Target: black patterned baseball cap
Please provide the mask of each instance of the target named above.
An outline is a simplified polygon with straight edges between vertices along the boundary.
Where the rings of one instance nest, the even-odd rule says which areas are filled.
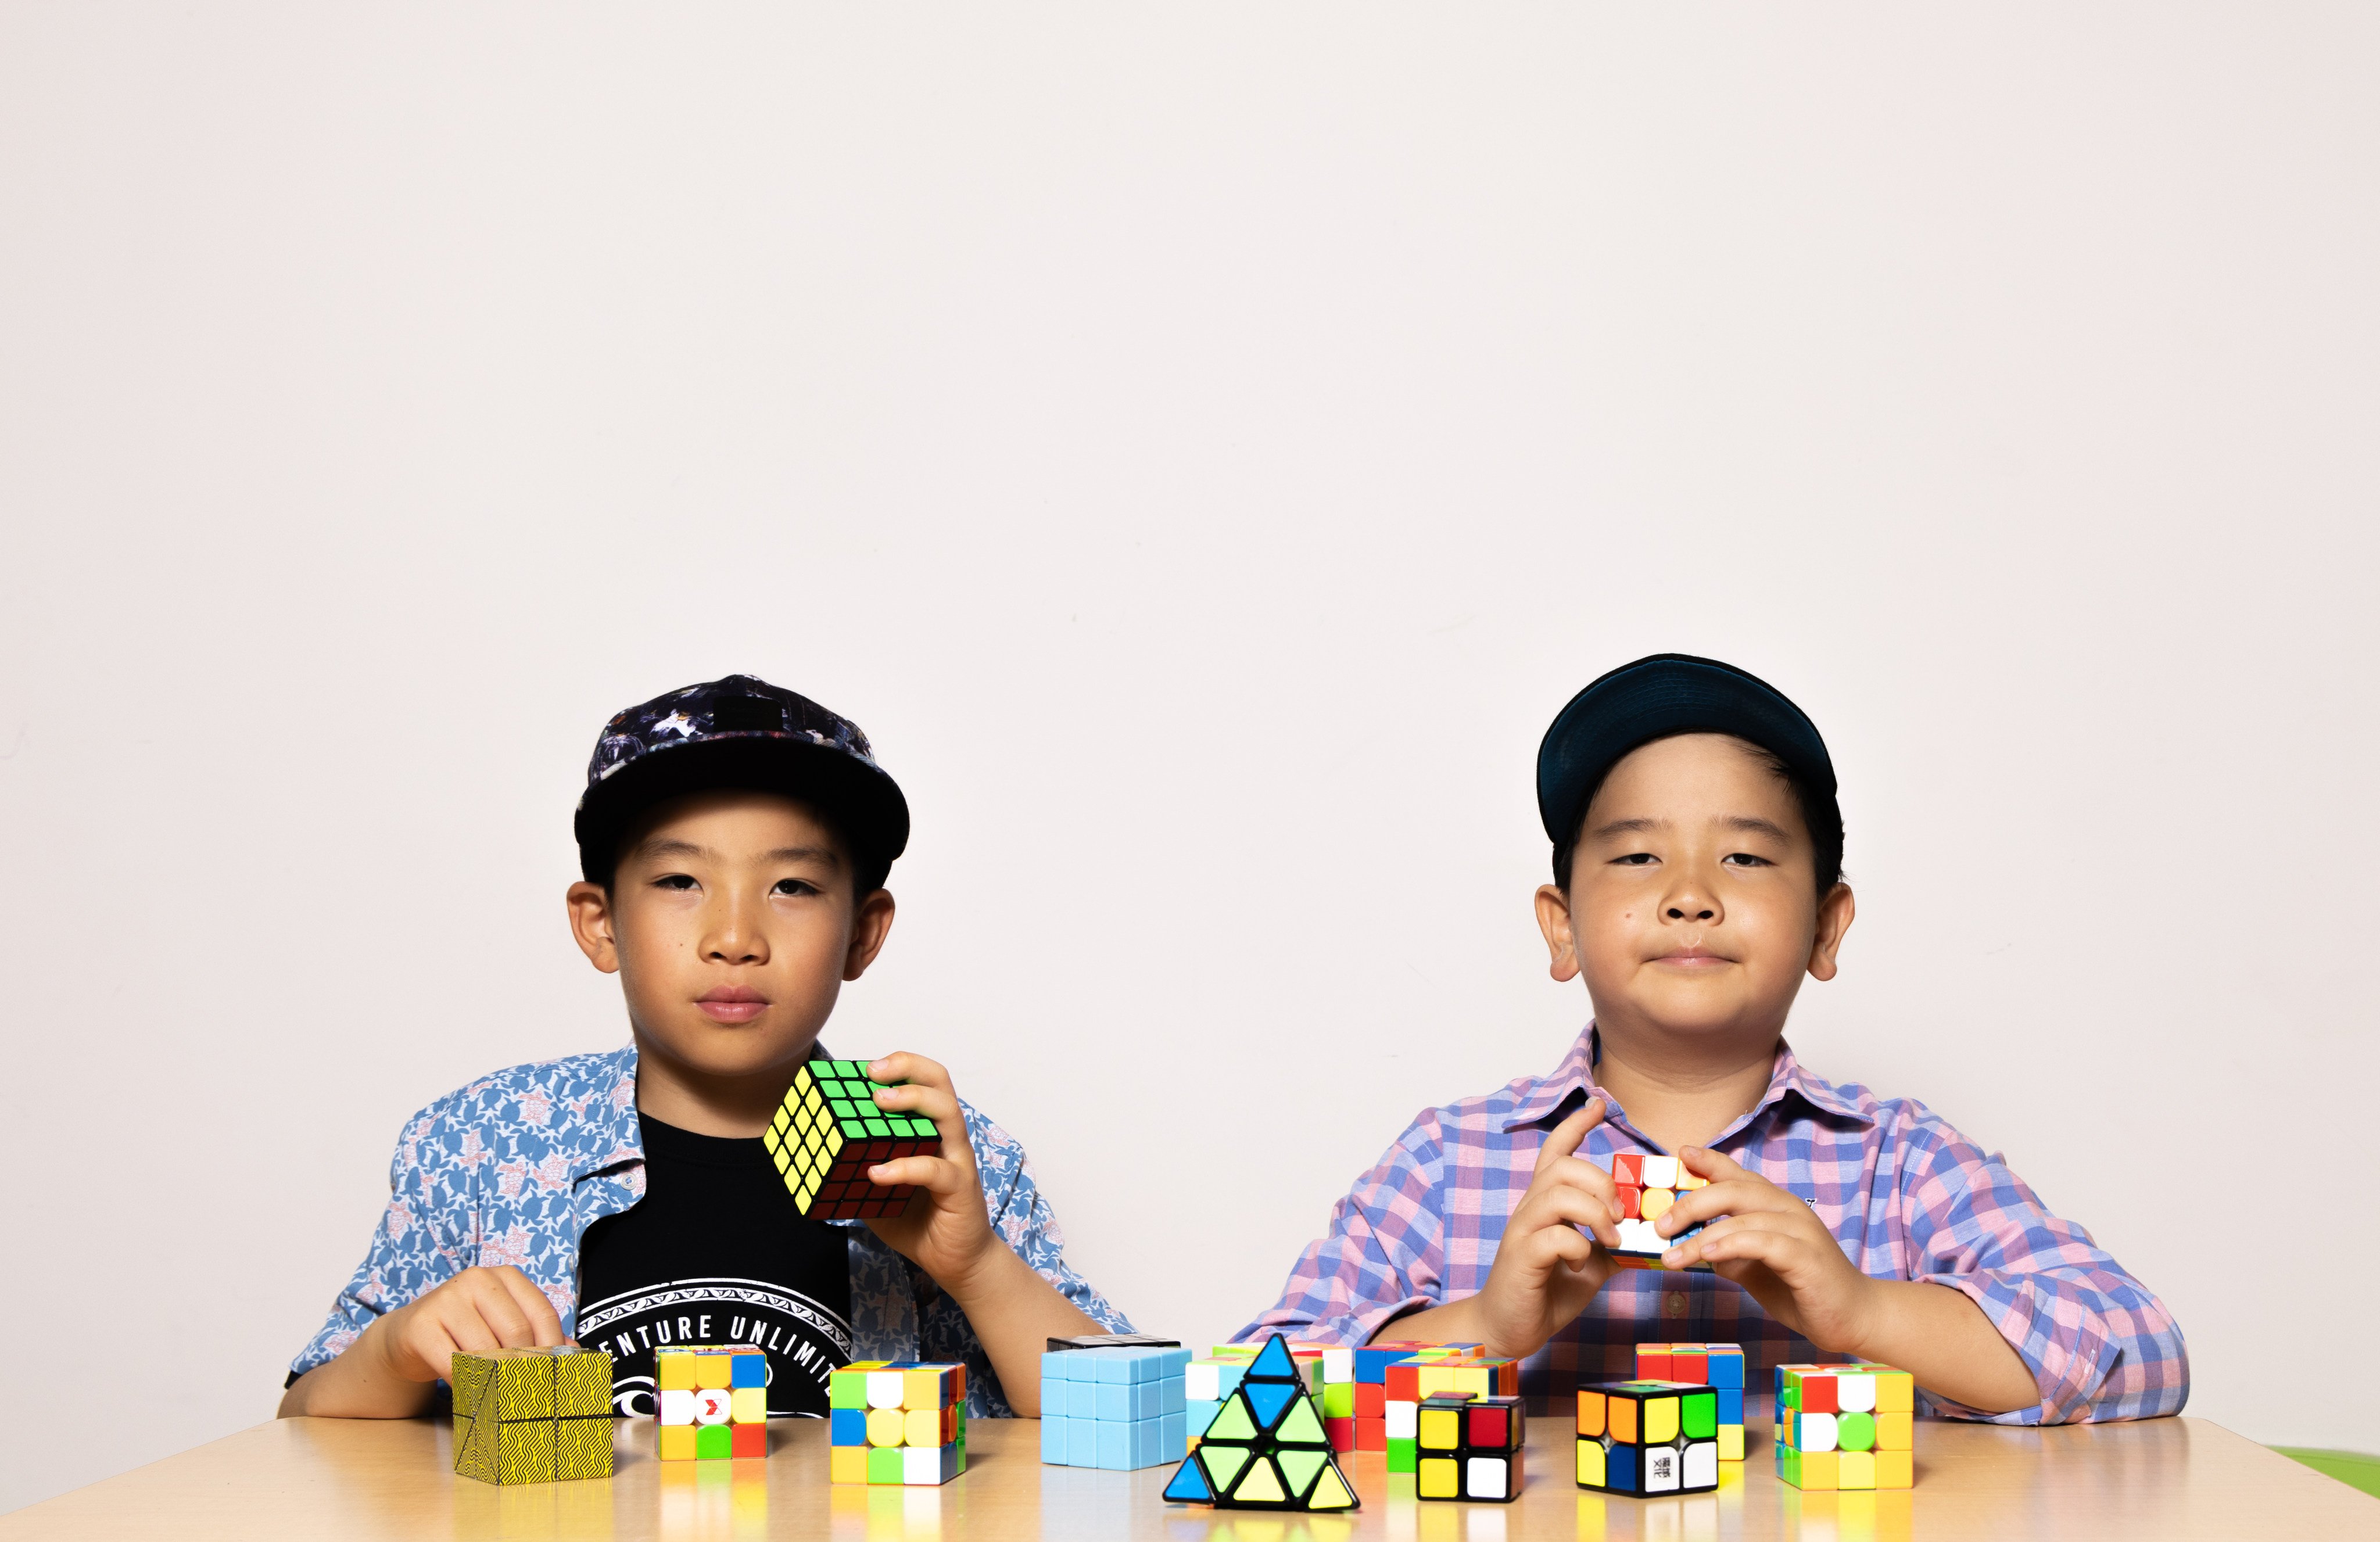
[[[733,674],[666,694],[618,713],[606,724],[589,765],[588,781],[574,820],[583,874],[590,882],[609,881],[621,837],[637,816],[666,799],[719,788],[745,788],[780,794],[809,803],[832,821],[850,843],[858,873],[877,880],[905,849],[910,814],[902,791],[875,760],[868,739],[856,723],[792,691],[750,675]]]

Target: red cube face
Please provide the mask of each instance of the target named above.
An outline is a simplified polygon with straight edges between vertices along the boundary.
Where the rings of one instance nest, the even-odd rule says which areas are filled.
[[[733,1425],[731,1432],[731,1455],[732,1459],[764,1458],[768,1455],[767,1428],[765,1424]]]
[[[1616,1186],[1616,1195],[1621,1212],[1618,1219],[1626,1220],[1639,1219],[1641,1215],[1641,1204],[1643,1190],[1639,1187],[1623,1184]]]
[[[1384,1385],[1378,1383],[1358,1383],[1354,1386],[1354,1415],[1359,1419],[1378,1419],[1383,1417],[1386,1396]]]
[[[1385,1401],[1418,1402],[1418,1366],[1405,1365],[1392,1365],[1385,1368],[1383,1385]]]
[[[1705,1384],[1707,1379],[1707,1354],[1701,1352],[1674,1354],[1670,1357],[1671,1369],[1662,1379],[1699,1384]]]
[[[1655,1353],[1640,1345],[1637,1355],[1635,1375],[1641,1379],[1660,1380],[1673,1379],[1670,1369],[1673,1357],[1666,1352]]]
[[[1614,1154],[1612,1174],[1616,1183],[1641,1188],[1643,1184],[1641,1154]]]
[[[1469,1409],[1468,1442],[1472,1447],[1491,1450],[1502,1450],[1509,1443],[1510,1425],[1508,1410],[1499,1404]]]
[[[1360,1417],[1355,1420],[1356,1431],[1356,1451],[1386,1451],[1385,1420],[1381,1418],[1367,1418]]]
[[[1831,1376],[1817,1377],[1806,1377],[1801,1381],[1802,1413],[1838,1413],[1836,1379]]]
[[[1352,1417],[1324,1419],[1326,1438],[1333,1450],[1339,1451],[1351,1451],[1357,1449],[1357,1420]]]

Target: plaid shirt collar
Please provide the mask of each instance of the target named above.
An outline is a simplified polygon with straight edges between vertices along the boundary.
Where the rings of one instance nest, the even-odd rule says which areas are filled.
[[[1501,1120],[1500,1128],[1505,1134],[1535,1123],[1549,1127],[1597,1095],[1606,1099],[1609,1122],[1650,1147],[1656,1145],[1628,1123],[1620,1102],[1593,1080],[1592,1069],[1600,1060],[1599,1031],[1591,1020],[1552,1073],[1525,1087],[1513,1110]],[[1821,1113],[1861,1124],[1874,1124],[1875,1119],[1834,1087],[1803,1068],[1789,1046],[1780,1037],[1767,1088],[1755,1108],[1732,1123],[1712,1144],[1717,1145],[1765,1117],[1791,1094]]]

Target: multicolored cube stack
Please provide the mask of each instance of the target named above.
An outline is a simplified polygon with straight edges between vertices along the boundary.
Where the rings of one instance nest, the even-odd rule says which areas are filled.
[[[613,1371],[609,1354],[572,1346],[502,1349],[486,1354],[455,1353],[449,1369],[454,1417],[453,1439],[455,1473],[484,1482],[509,1485],[609,1476],[613,1471]]]
[[[767,1366],[764,1352],[753,1345],[685,1345],[655,1351],[655,1375],[658,1408],[657,1456],[662,1461],[763,1458],[767,1455]]]
[[[1516,1497],[1524,1482],[1524,1422],[1523,1402],[1519,1396],[1483,1396],[1468,1391],[1438,1391],[1424,1397],[1417,1407],[1415,1493],[1422,1500],[1510,1501]]]
[[[1261,1346],[1211,1421],[1196,1448],[1189,1451],[1163,1491],[1166,1500],[1235,1508],[1329,1512],[1356,1509],[1356,1495],[1338,1468],[1305,1378],[1284,1341],[1276,1335]]]
[[[804,1215],[833,1220],[877,1218],[899,1213],[916,1190],[910,1186],[888,1188],[870,1183],[864,1174],[871,1165],[911,1156],[940,1154],[941,1137],[932,1122],[920,1116],[880,1111],[872,1099],[880,1084],[868,1079],[865,1062],[849,1060],[813,1060],[799,1070],[763,1137],[764,1147]]]
[[[1579,1487],[1609,1493],[1640,1496],[1715,1490],[1718,1482],[1717,1396],[1709,1387],[1688,1387],[1667,1381],[1630,1381],[1581,1389],[1576,1396],[1576,1481]]]
[[[834,1484],[931,1486],[949,1482],[965,1469],[965,1367],[960,1364],[872,1361],[856,1363],[830,1373],[830,1478]]]
[[[1847,1365],[1789,1365],[1777,1367],[1776,1463],[1779,1480],[1803,1490],[1900,1489],[1913,1487],[1914,1384],[1912,1374],[1870,1362]]]
[[[1517,1397],[1520,1393],[1520,1361],[1485,1356],[1476,1345],[1427,1346],[1383,1366],[1383,1422],[1387,1472],[1418,1473],[1419,1407],[1424,1400],[1437,1393],[1467,1393],[1475,1398]]]
[[[1616,1223],[1621,1245],[1609,1251],[1619,1267],[1633,1269],[1657,1268],[1667,1250],[1704,1229],[1694,1226],[1674,1237],[1662,1238],[1653,1223],[1675,1203],[1680,1195],[1707,1186],[1707,1181],[1689,1172],[1675,1157],[1635,1153],[1614,1153],[1609,1163],[1621,1212]],[[1689,1265],[1693,1271],[1711,1272],[1708,1264]]]
[[[1041,1461],[1048,1464],[1130,1470],[1183,1461],[1188,1450],[1185,1374],[1191,1352],[1179,1346],[1105,1346],[1047,1351],[1041,1362]]]
[[[1660,1381],[1709,1387],[1716,1394],[1718,1459],[1723,1462],[1742,1462],[1745,1455],[1744,1413],[1745,1361],[1742,1347],[1732,1343],[1641,1343],[1636,1346],[1635,1377],[1638,1381]]]

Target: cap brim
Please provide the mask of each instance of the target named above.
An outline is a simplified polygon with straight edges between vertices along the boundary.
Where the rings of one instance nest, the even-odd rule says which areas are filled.
[[[659,804],[698,792],[741,787],[810,803],[835,824],[856,849],[854,858],[863,866],[887,867],[905,852],[911,824],[905,798],[889,774],[841,749],[793,735],[755,734],[712,736],[695,743],[647,751],[589,788],[573,820],[585,876],[593,882],[609,874],[621,837],[640,815]]]

